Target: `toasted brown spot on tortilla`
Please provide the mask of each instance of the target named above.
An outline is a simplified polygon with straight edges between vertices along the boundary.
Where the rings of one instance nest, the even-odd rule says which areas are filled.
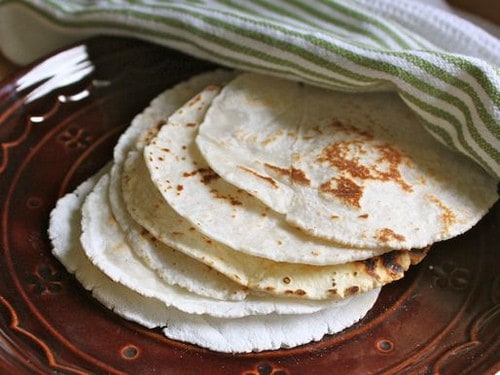
[[[275,180],[270,177],[264,176],[261,175],[253,170],[248,168],[244,166],[238,166],[238,168],[255,176],[267,182],[273,186],[274,188],[278,188],[278,185]]]
[[[365,219],[369,217],[369,215],[367,214],[362,214],[357,217]]]
[[[409,253],[410,257],[410,261],[412,265],[415,265],[421,262],[425,257],[429,251],[430,250],[430,246],[429,246],[419,249],[412,249]]]
[[[284,131],[281,129],[277,129],[276,131],[271,134],[262,141],[262,144],[267,145],[274,142],[275,141],[282,135],[283,135]]]
[[[191,122],[190,122],[186,124],[186,127],[196,127],[197,125],[197,123]]]
[[[387,143],[376,143],[373,139],[373,135],[359,130],[352,126],[344,124],[335,119],[332,125],[337,127],[354,138],[352,139],[335,142],[325,147],[317,159],[320,162],[328,163],[332,167],[337,169],[343,176],[349,175],[353,178],[364,180],[376,180],[385,182],[391,181],[399,185],[403,190],[411,192],[413,190],[411,185],[404,181],[398,167],[404,163],[408,164],[411,160],[395,147]],[[378,153],[379,157],[372,164],[364,164],[360,159],[359,155],[366,155],[369,151]]]
[[[352,140],[350,141],[340,141],[329,145],[323,149],[321,155],[316,159],[320,162],[326,162],[340,171],[347,173],[354,178],[366,179],[370,178],[370,169],[359,162],[359,157],[348,157],[349,152],[354,148],[353,154],[361,154],[367,152],[363,150],[364,142],[356,140]]]
[[[406,238],[402,235],[396,233],[392,230],[388,228],[381,228],[383,229],[379,229],[376,233],[376,239],[383,243],[386,243],[393,240],[401,242],[406,240]]]
[[[306,291],[305,291],[301,289],[297,289],[294,293],[294,294],[299,296],[303,296],[307,294]]]
[[[395,182],[404,190],[410,192],[414,190],[411,185],[404,181],[399,170],[399,165],[406,161],[406,163],[409,163],[409,159],[404,157],[402,153],[397,149],[387,144],[383,144],[376,147],[381,155],[377,161],[387,163],[389,167],[388,171],[384,172],[377,170],[378,178],[376,179],[383,181],[391,181]]]
[[[331,215],[330,218],[333,219],[337,219],[340,217],[337,215]]]
[[[159,130],[162,126],[166,124],[166,120],[162,119],[158,121],[155,126],[156,130]]]
[[[187,105],[190,107],[194,106],[196,104],[201,100],[202,96],[199,94],[197,95],[189,101]]]
[[[191,177],[197,174],[198,172],[198,170],[196,170],[189,172],[185,172],[183,173],[183,177]]]
[[[177,185],[176,189],[178,190],[176,191],[180,191],[179,192],[183,190],[184,186],[183,188],[183,185],[179,185],[181,184]]]
[[[211,84],[211,85],[206,86],[205,89],[205,90],[218,92],[219,91],[221,90],[221,86]]]
[[[275,290],[276,288],[273,286],[269,286],[265,287],[265,290],[269,292],[271,292]]]
[[[327,291],[329,294],[336,295],[338,292],[336,288],[330,288],[332,289],[328,289]]]
[[[161,150],[167,153],[171,152],[172,151],[168,148],[162,148]]]
[[[344,295],[347,296],[345,297],[353,295],[359,292],[360,288],[357,286],[352,286],[348,288],[347,287],[344,291]]]
[[[269,169],[275,172],[280,175],[287,176],[291,175],[290,174],[290,169],[288,168],[283,168],[272,164],[266,163],[265,162],[264,166]]]
[[[443,226],[443,229],[444,233],[448,233],[448,232],[450,228],[456,221],[456,216],[450,208],[443,203],[440,199],[433,195],[428,194],[426,197],[429,201],[437,205],[441,212],[440,218]]]
[[[305,172],[299,169],[293,168],[291,170],[291,177],[292,181],[297,183],[301,185],[310,185],[310,179],[306,176]]]
[[[240,201],[236,198],[230,195],[225,195],[221,193],[218,190],[214,189],[213,189],[209,192],[211,192],[214,197],[214,198],[227,200],[230,204],[234,206],[238,205],[242,205],[242,202]],[[234,215],[231,216],[234,217]]]
[[[321,192],[325,194],[334,196],[345,203],[351,206],[356,208],[360,208],[360,200],[363,194],[363,188],[350,179],[343,177],[339,177],[337,178],[333,178],[322,184],[321,184],[319,188]]]
[[[286,276],[287,277],[284,277],[282,281],[286,284],[289,284],[291,281],[290,277]]]
[[[199,168],[198,171],[201,175],[201,182],[205,184],[206,185],[210,183],[214,180],[218,179],[220,176],[214,171],[210,168]]]

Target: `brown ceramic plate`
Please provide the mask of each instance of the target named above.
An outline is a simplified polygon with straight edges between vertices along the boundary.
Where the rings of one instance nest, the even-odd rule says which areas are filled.
[[[110,160],[114,143],[133,116],[141,111],[154,96],[175,83],[196,73],[212,68],[209,64],[160,47],[129,39],[96,38],[61,51],[25,69],[19,74],[4,81],[0,89],[0,271],[0,373],[31,374],[36,373],[183,374],[214,373],[249,374],[394,373],[493,373],[500,369],[500,308],[499,241],[500,210],[498,205],[473,229],[461,237],[435,245],[427,259],[408,273],[404,280],[385,287],[377,304],[363,320],[340,334],[325,337],[322,341],[293,349],[242,355],[221,354],[167,339],[158,332],[121,319],[103,307],[52,257],[47,232],[49,214],[58,197],[68,192]]]

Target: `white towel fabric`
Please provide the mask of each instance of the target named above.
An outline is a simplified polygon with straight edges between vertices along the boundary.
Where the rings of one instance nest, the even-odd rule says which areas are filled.
[[[341,90],[357,91],[394,88],[420,119],[424,127],[440,141],[472,158],[493,176],[500,177],[500,40],[480,27],[452,13],[443,1],[387,0],[275,0],[244,1],[232,0],[177,1],[143,0],[86,0],[61,2],[54,0],[0,0],[0,47],[6,56],[19,63],[27,63],[53,49],[92,35],[103,34],[131,36],[151,41],[227,66],[276,75]],[[493,25],[482,22],[489,30],[498,31]]]

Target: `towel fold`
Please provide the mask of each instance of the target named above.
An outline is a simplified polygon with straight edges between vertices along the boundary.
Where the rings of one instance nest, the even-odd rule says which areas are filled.
[[[500,41],[480,28],[458,17],[438,8],[412,1],[370,0],[343,1],[339,0],[310,1],[302,0],[215,1],[103,0],[58,1],[54,0],[0,0],[0,46],[6,55],[21,62],[31,59],[34,54],[92,35],[101,34],[132,36],[161,44],[226,66],[281,76],[339,90],[357,91],[394,89],[419,118],[424,127],[440,141],[473,159],[492,175],[500,179]]]

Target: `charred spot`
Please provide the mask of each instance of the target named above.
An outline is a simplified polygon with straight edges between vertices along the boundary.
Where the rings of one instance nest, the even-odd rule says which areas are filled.
[[[177,185],[176,190],[179,192],[183,190],[184,189],[183,185],[179,185],[181,184]]]
[[[265,290],[269,292],[271,292],[275,290],[276,288],[273,286],[269,286],[265,287]]]
[[[347,296],[351,296],[359,292],[360,288],[357,286],[352,286],[350,287],[345,289],[344,291],[344,295]]]
[[[370,216],[367,214],[362,214],[357,217],[364,219],[366,219]]]
[[[287,276],[282,279],[283,283],[288,284],[292,281],[291,280],[290,277]]]
[[[168,148],[161,148],[162,151],[166,153],[170,153],[172,151]]]
[[[400,274],[404,273],[405,269],[399,262],[401,253],[400,251],[391,251],[391,252],[383,254],[381,257],[382,263],[385,268],[392,274]]]
[[[190,122],[186,124],[186,127],[196,127],[197,125],[197,124],[193,122]]]
[[[375,270],[376,270],[377,260],[378,257],[373,257],[375,258],[369,258],[365,260],[360,261],[364,266],[367,274],[375,278],[376,279],[378,279],[378,276]]]
[[[306,291],[305,291],[301,289],[297,289],[294,293],[294,294],[299,296],[303,296],[307,294]]]
[[[330,288],[332,289],[328,289],[327,291],[329,294],[336,295],[338,294],[338,290],[335,288]]]

